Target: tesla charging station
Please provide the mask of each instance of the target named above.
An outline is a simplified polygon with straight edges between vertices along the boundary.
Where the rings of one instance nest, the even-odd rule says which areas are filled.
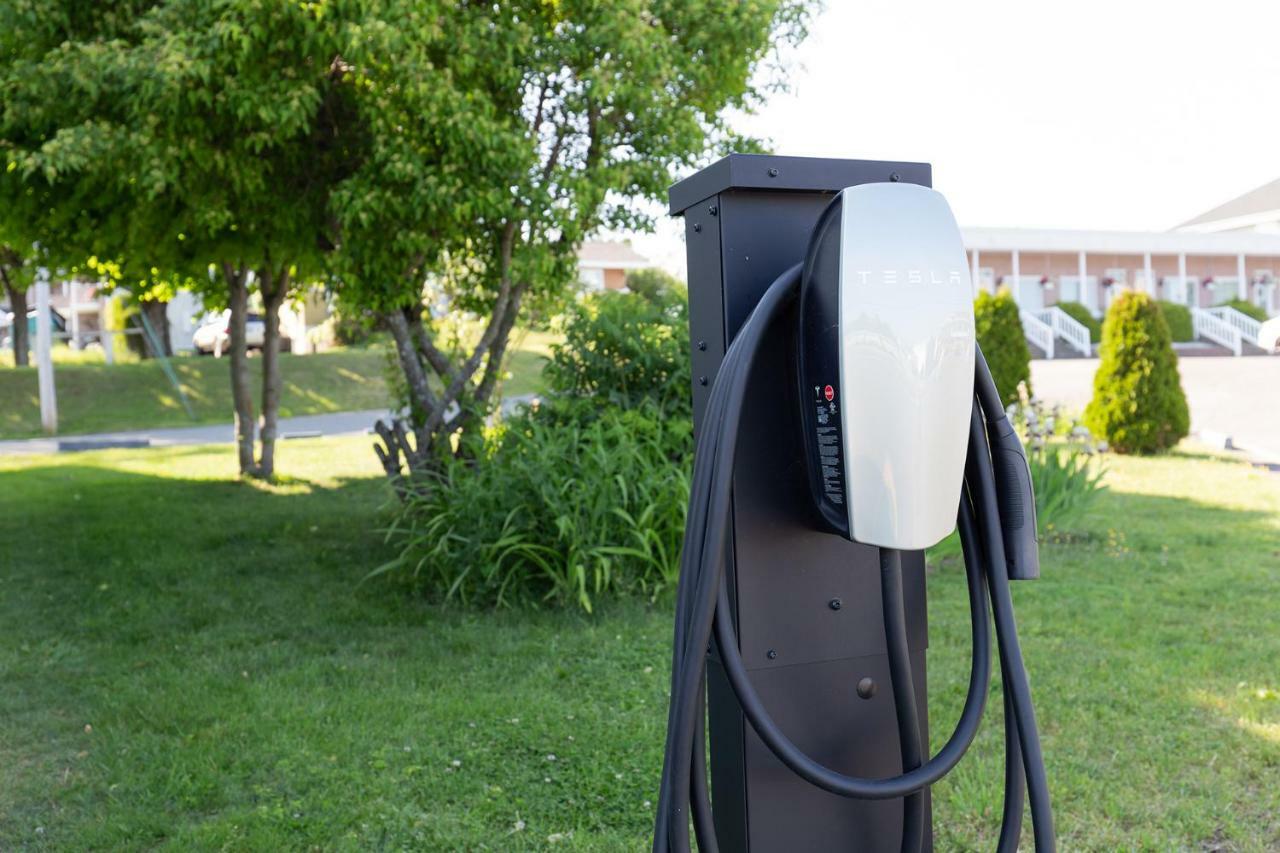
[[[687,245],[696,456],[677,607],[669,732],[653,849],[739,851],[932,850],[929,786],[958,762],[978,729],[991,674],[988,606],[994,613],[1006,699],[1005,805],[999,850],[1017,850],[1025,795],[1029,794],[1037,850],[1053,849],[1052,829],[1034,714],[1012,620],[1008,580],[1037,576],[1034,505],[1024,456],[974,343],[971,283],[958,230],[926,164],[732,154],[670,188],[670,212],[684,217]],[[964,543],[974,646],[968,698],[954,734],[936,756],[929,758],[925,654],[928,638],[923,550],[958,526]]]

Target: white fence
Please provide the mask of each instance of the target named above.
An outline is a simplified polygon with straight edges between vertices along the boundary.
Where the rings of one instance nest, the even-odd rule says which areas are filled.
[[[1196,337],[1201,337],[1230,349],[1235,356],[1241,356],[1243,351],[1243,333],[1227,320],[1207,310],[1198,308],[1191,308],[1194,333]]]
[[[1056,336],[1062,338],[1076,350],[1086,357],[1092,355],[1092,346],[1088,327],[1079,322],[1060,308],[1055,306],[1035,313],[1036,318],[1049,327]]]
[[[1245,341],[1257,347],[1262,323],[1230,306],[1218,306],[1206,310],[1206,312],[1225,321],[1238,330]]]
[[[1024,310],[1019,313],[1025,337],[1045,353],[1046,358],[1051,360],[1054,356],[1055,344],[1055,335],[1052,327],[1038,318],[1034,313]]]

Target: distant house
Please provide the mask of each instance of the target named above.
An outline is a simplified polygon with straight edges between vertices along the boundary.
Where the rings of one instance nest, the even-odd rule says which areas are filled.
[[[578,252],[578,280],[586,291],[621,290],[626,287],[626,276],[629,271],[648,268],[655,266],[650,260],[637,252],[627,242],[589,240],[582,244]]]
[[[1118,294],[1135,289],[1191,309],[1195,338],[1227,349],[1239,356],[1257,347],[1260,324],[1224,303],[1236,301],[1251,303],[1269,316],[1280,315],[1280,183],[1279,179],[1217,207],[1169,231],[1151,232],[978,227],[962,229],[975,289],[992,291],[1001,286],[1008,288],[1021,309],[1027,338],[1049,357],[1072,350],[1090,351],[1084,328],[1055,308],[1060,302],[1080,303],[1096,317],[1101,317]]]

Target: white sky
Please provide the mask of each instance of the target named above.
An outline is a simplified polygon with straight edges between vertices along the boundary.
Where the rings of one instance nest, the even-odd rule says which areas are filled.
[[[1270,0],[1165,0],[1080,0],[1052,3],[1035,0],[829,0],[791,64],[792,92],[773,96],[757,114],[739,119],[740,129],[771,140],[777,154],[924,161],[933,163],[934,185],[946,194],[962,225],[1164,230],[1280,175],[1280,4]],[[633,245],[666,267],[683,268],[679,224],[664,223],[655,236],[636,235]]]

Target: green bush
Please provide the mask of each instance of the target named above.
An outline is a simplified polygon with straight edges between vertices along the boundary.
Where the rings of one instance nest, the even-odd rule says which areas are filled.
[[[652,401],[664,412],[688,417],[691,411],[690,364],[688,350],[687,301],[677,292],[653,300],[633,293],[603,292],[585,298],[565,315],[563,343],[552,346],[553,354],[543,374],[551,391],[558,396],[587,398],[599,405],[609,403],[631,408],[644,400]]]
[[[626,286],[629,291],[651,301],[662,302],[674,299],[682,300],[686,299],[687,289],[686,284],[676,277],[659,268],[646,268],[629,272],[626,277]]]
[[[1223,306],[1232,308],[1247,316],[1260,322],[1265,322],[1268,318],[1265,310],[1258,306],[1245,300],[1235,298],[1220,304]]]
[[[1169,330],[1172,341],[1180,343],[1194,341],[1194,329],[1190,311],[1188,307],[1170,301],[1159,301],[1158,306]]]
[[[1024,385],[1030,395],[1030,352],[1026,342],[1017,304],[1007,289],[1003,288],[994,296],[984,291],[978,294],[974,307],[977,339],[990,368],[996,385],[1006,406],[1019,400],[1019,384]]]
[[[676,582],[689,489],[688,462],[692,452],[691,420],[666,416],[651,402],[634,409],[607,407],[602,412],[585,401],[568,400],[516,415],[492,432],[478,461],[449,460],[438,479],[409,499],[389,536],[400,544],[399,558],[374,571],[406,573],[437,597],[485,607],[543,602],[592,610],[593,602],[604,596],[631,593],[653,596]]]
[[[564,340],[543,372],[552,393],[542,405],[513,414],[488,432],[475,458],[446,460],[438,477],[416,484],[388,536],[400,545],[398,558],[374,571],[407,575],[434,597],[482,607],[543,602],[589,610],[600,597],[637,593],[653,596],[676,582],[687,502],[693,442],[685,301],[676,293],[652,300],[639,295],[606,292],[587,298],[566,315]]]
[[[1088,328],[1091,342],[1098,343],[1101,338],[1101,322],[1094,317],[1087,307],[1077,301],[1058,302],[1056,306],[1075,320]]]
[[[1152,299],[1143,293],[1126,292],[1114,301],[1104,322],[1100,364],[1094,380],[1094,395],[1085,412],[1085,423],[1095,435],[1105,439],[1113,450],[1124,453],[1153,453],[1170,448],[1189,433],[1189,412],[1180,381],[1176,355],[1171,347],[1170,331],[1163,313]]]

